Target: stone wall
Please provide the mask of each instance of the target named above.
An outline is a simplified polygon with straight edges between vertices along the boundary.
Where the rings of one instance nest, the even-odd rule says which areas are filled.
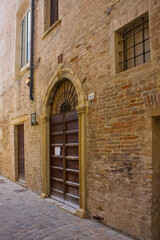
[[[43,15],[44,7],[43,0],[35,0],[35,25],[34,48],[34,63],[36,67],[39,56],[40,62],[34,72],[34,102],[29,100],[29,89],[24,82],[29,75],[29,71],[15,79],[15,68],[16,14],[22,1],[7,1],[1,0],[0,8],[3,14],[0,14],[0,20],[4,22],[0,31],[2,51],[0,57],[1,66],[0,71],[1,92],[0,101],[0,173],[14,181],[15,177],[15,126],[11,125],[9,121],[28,114],[28,121],[24,123],[25,129],[25,152],[26,174],[26,186],[38,193],[42,193],[42,138],[40,117],[42,112],[42,104],[49,83],[60,66],[57,59],[59,55],[63,52],[63,67],[72,70],[80,80],[87,98],[88,94],[93,92],[95,96],[94,100],[88,102],[87,127],[87,207],[89,217],[100,216],[104,218],[103,223],[140,239],[151,240],[152,211],[152,122],[147,110],[148,105],[145,104],[145,99],[148,94],[159,91],[160,79],[160,13],[160,2],[156,0],[131,0],[127,1],[123,0],[100,1],[80,0],[60,1],[59,19],[62,21],[49,33],[44,35],[44,22]],[[120,27],[147,11],[149,12],[150,32],[151,62],[145,64],[121,73],[115,74],[114,32]],[[30,127],[30,114],[35,110],[37,114],[38,126]]]

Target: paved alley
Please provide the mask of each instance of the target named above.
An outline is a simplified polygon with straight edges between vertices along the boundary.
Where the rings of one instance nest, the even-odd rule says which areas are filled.
[[[82,239],[87,240],[93,240],[97,239],[104,240],[132,240],[132,239],[108,228],[99,223],[87,219],[82,219],[78,218],[67,212],[58,208],[51,203],[47,201],[40,198],[40,196],[28,190],[17,184],[16,184],[1,176],[0,177],[0,240],[66,240],[78,240]]]

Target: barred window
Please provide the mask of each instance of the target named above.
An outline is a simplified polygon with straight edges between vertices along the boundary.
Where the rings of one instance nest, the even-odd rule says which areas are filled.
[[[150,61],[150,46],[149,25],[149,21],[148,14],[145,14],[132,22],[128,24],[121,29],[117,31],[118,35],[119,35],[117,39],[118,41],[118,48],[117,46],[118,54],[118,72],[124,71],[130,69],[139,65]]]

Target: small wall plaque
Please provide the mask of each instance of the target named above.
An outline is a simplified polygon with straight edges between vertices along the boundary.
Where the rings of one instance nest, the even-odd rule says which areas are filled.
[[[63,61],[63,53],[59,55],[58,58],[58,63],[64,62]]]
[[[90,101],[94,99],[94,93],[90,93],[88,96],[88,100]]]

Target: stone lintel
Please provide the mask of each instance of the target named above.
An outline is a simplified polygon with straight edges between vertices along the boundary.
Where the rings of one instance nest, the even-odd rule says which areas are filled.
[[[11,120],[10,123],[12,125],[18,125],[23,123],[27,121],[28,121],[28,115],[24,115],[24,116],[19,117]]]

